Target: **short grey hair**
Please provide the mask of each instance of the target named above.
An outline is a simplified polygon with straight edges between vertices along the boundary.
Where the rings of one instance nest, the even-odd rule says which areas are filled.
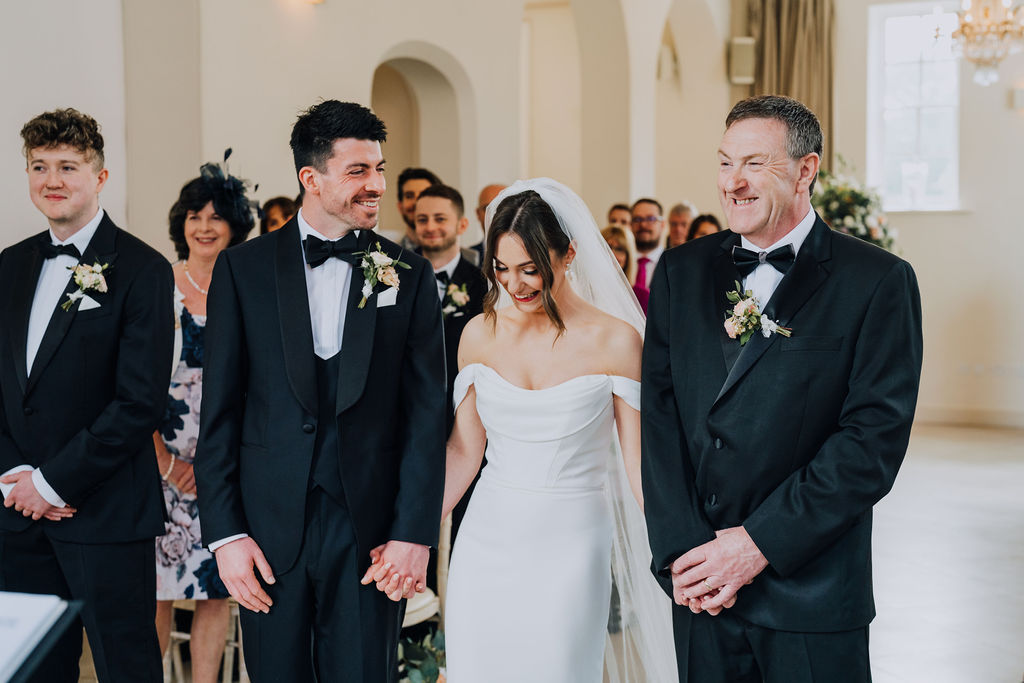
[[[793,159],[800,159],[811,153],[816,153],[820,158],[823,151],[823,134],[819,120],[812,111],[796,99],[778,95],[762,95],[741,100],[732,109],[726,118],[726,130],[738,121],[746,119],[775,119],[785,124],[787,129],[786,142],[786,153]],[[811,181],[810,192],[814,190],[814,180]]]
[[[670,215],[682,213],[689,213],[691,217],[696,217],[699,213],[695,205],[691,202],[685,199],[671,207],[669,214]]]

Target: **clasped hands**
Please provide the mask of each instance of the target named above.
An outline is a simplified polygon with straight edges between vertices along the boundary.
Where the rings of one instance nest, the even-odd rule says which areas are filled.
[[[673,596],[676,604],[688,607],[695,614],[705,611],[713,616],[735,604],[737,592],[745,585],[749,584],[769,563],[742,526],[716,531],[716,539],[692,549],[675,560],[670,567],[673,586]]]
[[[410,598],[415,593],[423,593],[426,589],[426,572],[429,559],[429,548],[423,545],[394,540],[370,550],[371,564],[360,581],[362,585],[376,584],[376,588],[393,601]]]
[[[38,492],[32,480],[32,471],[24,470],[0,477],[0,483],[16,485],[4,499],[4,507],[9,508],[14,507],[15,511],[20,512],[26,517],[30,517],[35,521],[42,519],[53,521],[59,521],[73,516],[78,511],[70,506],[57,507],[47,502]]]

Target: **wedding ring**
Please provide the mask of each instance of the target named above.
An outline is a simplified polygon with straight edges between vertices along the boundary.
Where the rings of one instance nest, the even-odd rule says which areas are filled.
[[[706,587],[707,587],[708,591],[713,591],[714,589],[708,582],[705,578],[703,581],[703,582]]]

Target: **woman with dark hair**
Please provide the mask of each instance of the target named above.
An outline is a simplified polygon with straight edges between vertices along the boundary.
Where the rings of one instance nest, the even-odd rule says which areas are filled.
[[[154,438],[168,516],[165,535],[156,539],[157,577],[157,630],[162,651],[168,647],[173,600],[190,599],[196,600],[190,645],[193,681],[197,683],[217,682],[229,619],[228,592],[219,578],[216,562],[211,552],[202,547],[193,466],[198,435],[203,369],[203,336],[206,319],[207,293],[217,255],[225,248],[244,241],[255,224],[244,181],[227,174],[214,164],[203,165],[200,176],[186,183],[169,213],[169,234],[180,260],[173,267],[175,282],[175,309],[178,317],[176,349],[180,341],[181,352],[171,378],[166,414]]]
[[[711,214],[701,214],[694,218],[689,226],[686,238],[687,242],[694,239],[719,232],[723,230],[717,218]]]
[[[451,511],[479,470],[485,448],[487,460],[465,515],[451,561],[446,606],[447,672],[450,683],[520,680],[591,683],[647,680],[667,681],[674,670],[668,600],[650,573],[640,485],[639,384],[644,317],[629,284],[583,201],[568,188],[548,178],[519,182],[504,190],[489,207],[484,272],[491,286],[483,302],[484,312],[465,327],[458,353],[460,372],[454,383],[455,426],[449,438],[443,515]],[[613,582],[629,619],[616,634],[616,646],[606,648]],[[506,655],[511,642],[530,656],[511,661]],[[618,662],[615,652],[640,654]]]
[[[288,197],[283,196],[279,196],[270,199],[265,202],[262,208],[262,216],[260,222],[260,234],[265,234],[279,229],[293,217],[297,210],[297,206],[294,200]]]

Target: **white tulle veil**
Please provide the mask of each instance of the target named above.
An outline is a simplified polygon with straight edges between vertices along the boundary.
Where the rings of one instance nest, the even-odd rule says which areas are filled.
[[[676,683],[677,675],[671,619],[671,602],[651,575],[651,553],[643,514],[633,496],[624,467],[617,434],[609,451],[607,497],[614,517],[614,529],[611,568],[619,618],[612,617],[605,652],[606,680],[610,683]],[[577,294],[597,308],[630,324],[643,336],[645,317],[627,279],[583,200],[566,186],[548,177],[518,181],[501,192],[487,207],[484,230],[489,230],[495,211],[505,198],[530,190],[537,192],[553,211],[562,229],[573,243],[576,254],[569,271],[569,280]],[[498,307],[512,304],[509,295],[501,289]]]

